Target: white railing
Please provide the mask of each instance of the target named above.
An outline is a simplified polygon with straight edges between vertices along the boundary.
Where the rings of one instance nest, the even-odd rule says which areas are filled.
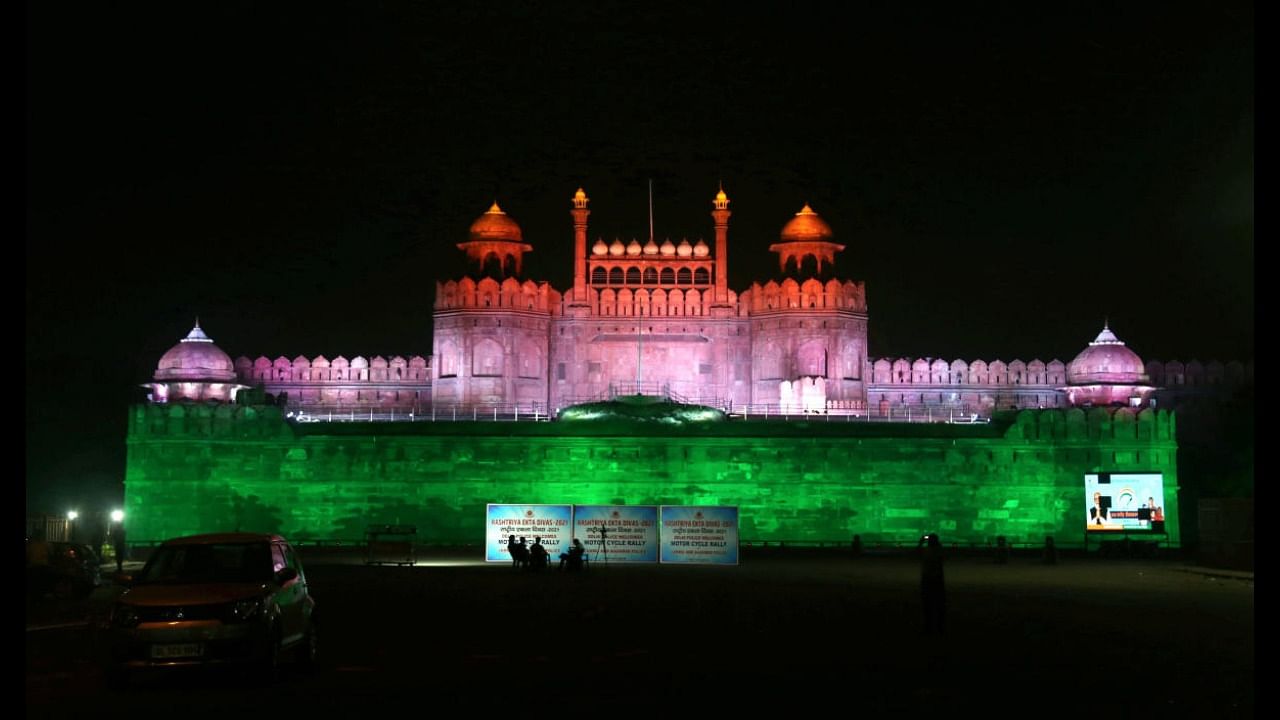
[[[476,404],[435,405],[410,409],[402,408],[301,407],[286,412],[286,419],[302,423],[325,422],[403,422],[508,421],[548,421],[553,419],[544,403],[480,403]]]
[[[989,416],[959,408],[923,406],[891,406],[884,413],[875,408],[854,409],[830,408],[815,410],[807,410],[797,405],[765,404],[748,404],[744,405],[733,405],[730,411],[730,417],[754,420],[813,420],[833,422],[888,422],[968,424],[982,424],[991,422]]]

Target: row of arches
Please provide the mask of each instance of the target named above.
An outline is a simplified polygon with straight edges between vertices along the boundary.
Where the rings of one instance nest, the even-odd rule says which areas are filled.
[[[507,373],[506,352],[502,344],[493,338],[480,338],[471,344],[471,358],[469,374],[474,377],[501,377]],[[543,377],[543,350],[531,340],[523,339],[517,342],[514,371],[517,377],[535,379]],[[465,361],[461,345],[452,338],[440,341],[438,358],[439,378],[458,377]]]
[[[500,283],[487,277],[476,281],[469,278],[437,284],[437,290],[435,308],[440,309],[469,308],[501,308],[550,312],[560,304],[562,295],[545,282],[537,284],[530,280],[521,283],[512,278],[508,278]]]
[[[1174,416],[1166,410],[1149,408],[1136,411],[1131,408],[1107,408],[1097,407],[1087,410],[1076,408],[1061,410],[1025,410],[1019,413],[1008,434],[1028,440],[1107,440],[1165,441],[1173,439],[1176,429]]]
[[[613,285],[711,285],[712,275],[708,267],[687,268],[658,268],[621,267],[617,266],[611,267],[595,266],[591,274],[591,284],[596,286]]]
[[[754,356],[755,374],[758,379],[773,380],[806,377],[861,379],[862,354],[858,344],[850,342],[842,347],[839,357],[832,359],[826,340],[814,339],[798,344],[791,353],[775,342],[766,342]]]
[[[1154,360],[1145,364],[1146,371],[1152,383],[1157,386],[1180,387],[1193,387],[1227,385],[1236,385],[1253,381],[1253,362],[1247,364],[1237,361],[1224,363],[1214,360],[1204,364],[1195,359],[1184,364],[1176,360],[1165,362]]]
[[[359,355],[349,361],[341,355],[331,361],[321,355],[311,359],[301,355],[292,360],[282,356],[272,361],[263,355],[252,361],[244,355],[235,361],[236,374],[242,382],[348,382],[356,381],[383,382],[404,381],[426,383],[430,377],[429,360],[416,355],[407,360],[399,355],[388,360],[378,355],[370,361]]]
[[[784,309],[813,308],[832,308],[865,311],[865,284],[851,281],[828,280],[825,284],[812,277],[802,283],[788,277],[781,284],[771,280],[765,284],[753,283],[749,290],[743,293],[744,303],[754,312]]]
[[[892,361],[883,358],[875,361],[872,368],[873,382],[895,384],[924,384],[1063,385],[1066,381],[1066,367],[1060,360],[1054,360],[1047,364],[1037,359],[1027,364],[1020,360],[1015,360],[1007,364],[1000,360],[993,361],[989,364],[981,359],[968,363],[958,359],[950,362],[940,359],[929,360],[925,358],[910,359],[902,358]]]
[[[706,315],[708,310],[704,305],[712,300],[711,292],[702,293],[694,289],[683,290],[673,289],[669,291],[659,289],[651,290],[634,290],[625,288],[615,292],[612,288],[599,291],[596,301],[598,315],[609,316],[696,317]]]

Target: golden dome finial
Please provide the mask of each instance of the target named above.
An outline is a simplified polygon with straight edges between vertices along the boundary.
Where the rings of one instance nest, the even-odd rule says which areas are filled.
[[[833,236],[831,228],[806,202],[800,212],[796,213],[794,217],[784,225],[780,236],[783,241],[829,241]]]
[[[714,206],[717,210],[722,210],[726,209],[729,202],[728,196],[724,191],[722,182],[721,182],[717,193],[713,202]]]
[[[583,188],[579,186],[573,197],[573,204],[575,208],[581,209],[586,207],[589,199],[586,194]]]
[[[501,209],[495,199],[491,207],[486,214],[506,214]]]

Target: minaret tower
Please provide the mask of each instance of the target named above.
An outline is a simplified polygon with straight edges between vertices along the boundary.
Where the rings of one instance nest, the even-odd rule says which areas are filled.
[[[581,186],[576,192],[573,198],[573,208],[570,212],[574,219],[574,283],[572,297],[572,305],[584,305],[588,304],[586,269],[587,265],[587,248],[586,244],[587,230],[587,221],[590,211],[587,207],[589,200]]]
[[[718,306],[728,305],[729,301],[727,283],[727,236],[728,222],[732,212],[728,208],[729,200],[721,185],[713,203],[714,209],[711,213],[715,223],[715,271],[714,304]]]

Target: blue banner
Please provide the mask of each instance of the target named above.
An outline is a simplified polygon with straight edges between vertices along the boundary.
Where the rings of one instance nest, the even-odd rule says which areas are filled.
[[[574,509],[574,536],[582,541],[593,563],[604,562],[649,563],[658,562],[658,506],[576,505]]]
[[[738,533],[738,508],[721,506],[670,506],[664,505],[660,507],[661,543],[660,562],[665,563],[721,564],[737,565],[738,561],[739,538]]]
[[[510,536],[515,536],[518,541],[522,536],[530,547],[538,538],[553,561],[570,547],[573,532],[572,519],[572,505],[524,505],[488,504],[487,508],[486,527],[486,562],[512,562],[507,547]]]

